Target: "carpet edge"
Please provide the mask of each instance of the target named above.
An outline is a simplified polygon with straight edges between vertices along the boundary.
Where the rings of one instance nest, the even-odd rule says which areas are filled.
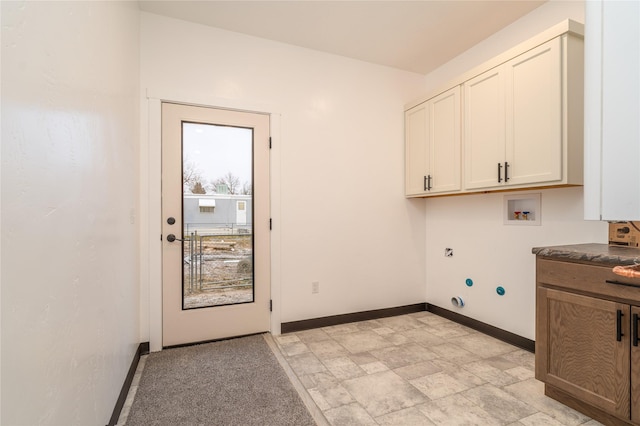
[[[140,342],[135,352],[131,363],[113,410],[107,426],[113,426],[117,425],[128,395],[131,388],[131,384],[135,375],[141,356],[149,353],[149,342]]]
[[[264,333],[262,336],[273,353],[276,359],[282,368],[307,409],[318,426],[330,426],[322,412],[317,406],[310,395],[304,387],[295,373],[285,359],[273,337],[270,333]]]

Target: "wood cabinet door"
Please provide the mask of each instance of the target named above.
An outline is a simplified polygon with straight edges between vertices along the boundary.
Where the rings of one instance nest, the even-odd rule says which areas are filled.
[[[500,66],[492,69],[464,83],[464,126],[465,188],[472,189],[502,186],[504,181],[498,183],[498,165],[504,163],[505,149],[505,125],[504,68]]]
[[[632,306],[631,309],[631,326],[632,330],[631,343],[632,341],[631,350],[631,419],[635,424],[640,424],[640,342],[637,347],[633,343],[635,338],[640,331],[638,328],[633,332],[634,326],[640,328],[640,307]]]
[[[629,305],[552,289],[537,287],[536,359],[536,378],[594,406],[619,417],[628,418],[630,410],[629,396],[630,390],[630,309]],[[620,322],[621,339],[617,339],[617,322],[618,310],[622,315]]]
[[[456,86],[429,101],[429,131],[428,135],[429,163],[429,169],[431,177],[431,188],[429,193],[437,193],[457,191],[461,189],[461,124],[460,87]]]
[[[505,185],[516,185],[560,181],[562,177],[562,153],[563,149],[562,126],[562,59],[561,39],[558,37],[543,44],[508,62],[505,67],[506,93],[506,156],[508,179]]]
[[[427,147],[428,123],[428,115],[427,104],[423,103],[405,112],[405,195],[418,195],[426,192],[425,179],[428,173],[428,157],[429,153]]]

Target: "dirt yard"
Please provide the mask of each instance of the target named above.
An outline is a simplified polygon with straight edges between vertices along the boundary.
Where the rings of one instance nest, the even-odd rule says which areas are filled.
[[[190,255],[190,246],[187,241],[184,245],[184,307],[188,309],[207,306],[233,304],[253,301],[252,239],[251,235],[242,236],[205,236],[199,237],[194,249],[194,253]]]

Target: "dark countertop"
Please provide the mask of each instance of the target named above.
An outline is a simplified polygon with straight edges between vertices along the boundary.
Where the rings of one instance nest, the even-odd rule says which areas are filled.
[[[631,265],[640,263],[640,248],[633,248],[622,246],[611,246],[607,244],[601,244],[592,243],[588,244],[579,244],[558,246],[542,247],[536,247],[532,249],[532,253],[538,256],[558,260],[581,263],[590,263],[605,266]]]

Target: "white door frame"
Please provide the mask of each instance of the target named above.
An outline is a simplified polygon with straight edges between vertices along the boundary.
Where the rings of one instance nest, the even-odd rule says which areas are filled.
[[[281,331],[281,236],[279,223],[280,209],[281,115],[274,112],[273,106],[253,104],[225,99],[209,98],[204,99],[196,95],[172,94],[172,96],[161,96],[151,95],[147,92],[146,101],[142,102],[140,113],[141,133],[139,154],[140,158],[140,203],[139,207],[140,229],[140,255],[139,259],[140,271],[140,342],[149,341],[151,352],[162,350],[162,243],[160,239],[162,226],[161,211],[161,102],[168,102],[269,114],[272,148],[270,153],[271,215],[274,224],[271,234],[271,291],[271,298],[273,305],[270,322],[270,332],[277,336]]]

